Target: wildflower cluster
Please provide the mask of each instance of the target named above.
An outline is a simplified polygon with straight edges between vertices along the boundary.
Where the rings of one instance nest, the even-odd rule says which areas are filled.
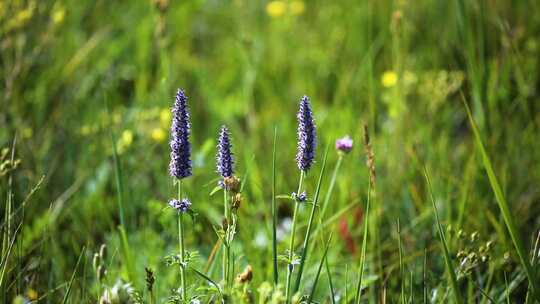
[[[184,194],[182,186],[183,179],[192,175],[190,132],[191,128],[190,117],[187,103],[188,99],[183,90],[178,89],[172,110],[172,114],[169,173],[174,180],[178,187],[178,196],[169,200],[168,204],[178,215],[179,253],[166,256],[167,265],[178,265],[180,269],[180,287],[173,290],[173,294],[169,299],[174,302],[183,303],[191,301],[199,301],[197,297],[188,295],[189,286],[186,275],[187,266],[196,254],[185,250],[184,239],[184,224],[183,215],[191,211],[192,203]],[[232,245],[236,233],[238,217],[237,211],[242,202],[241,181],[235,174],[235,161],[232,149],[231,134],[227,126],[222,126],[219,131],[216,151],[216,171],[219,175],[218,186],[211,193],[223,191],[224,215],[221,226],[216,231],[221,242],[222,272],[222,279],[217,289],[224,299],[237,293],[235,286],[248,284],[253,279],[253,269],[249,266],[235,277],[233,260],[234,254]],[[297,115],[297,149],[295,159],[300,175],[298,187],[289,197],[294,203],[294,208],[289,249],[283,259],[287,262],[287,275],[284,287],[285,293],[282,297],[288,303],[298,298],[298,291],[308,250],[314,214],[317,209],[319,189],[309,201],[313,205],[301,255],[295,254],[295,237],[300,203],[308,202],[308,196],[303,184],[309,170],[313,167],[317,149],[317,132],[311,104],[309,97],[303,96],[300,100]],[[325,202],[322,213],[323,214],[329,200],[329,194],[333,188],[339,167],[344,156],[353,150],[353,139],[348,135],[336,140],[335,147],[338,153],[339,157]],[[155,280],[152,272],[147,270],[147,288],[150,293]],[[292,284],[292,275],[297,264],[299,267],[296,282]],[[321,179],[323,175],[326,162],[326,158],[322,166]],[[238,298],[247,298],[245,292]]]

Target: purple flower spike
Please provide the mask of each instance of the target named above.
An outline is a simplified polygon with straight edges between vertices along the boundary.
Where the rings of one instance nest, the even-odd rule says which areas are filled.
[[[171,199],[169,202],[169,206],[178,211],[183,213],[188,211],[189,210],[191,206],[191,202],[187,199],[185,198],[180,201],[177,199]]]
[[[306,173],[312,165],[315,157],[316,145],[317,145],[316,130],[313,117],[310,101],[307,96],[303,96],[300,102],[299,109],[297,116],[298,122],[298,127],[297,131],[298,135],[298,143],[296,159],[298,168]]]
[[[217,145],[218,150],[216,158],[217,162],[217,172],[224,178],[231,177],[234,173],[234,161],[233,156],[231,150],[232,144],[231,146],[229,131],[226,126],[222,126],[220,133],[218,143],[218,147]]]
[[[172,111],[171,137],[170,144],[171,152],[170,154],[171,158],[169,166],[169,171],[171,176],[179,180],[188,177],[192,175],[191,150],[191,146],[189,141],[190,129],[190,116],[187,104],[187,98],[185,95],[183,90],[179,89],[177,92],[175,102]]]
[[[335,143],[336,150],[337,150],[344,153],[348,153],[352,150],[353,146],[353,141],[348,134],[344,137],[336,140],[336,145]]]

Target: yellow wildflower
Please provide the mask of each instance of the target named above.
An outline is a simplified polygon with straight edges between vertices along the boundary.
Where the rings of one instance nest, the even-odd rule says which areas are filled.
[[[123,154],[132,143],[133,141],[133,132],[130,130],[125,130],[121,135],[121,136],[117,143],[117,150],[118,154]]]
[[[171,110],[167,108],[163,108],[160,112],[160,121],[163,126],[166,126],[171,123],[171,119],[172,115]]]
[[[301,15],[305,10],[305,5],[303,1],[292,1],[290,4],[290,10],[293,15]]]
[[[27,296],[30,301],[36,301],[38,298],[38,293],[33,289],[31,288],[27,290]]]
[[[387,88],[388,88],[392,87],[396,85],[398,80],[398,75],[393,71],[385,71],[382,76],[381,81],[382,85]]]
[[[271,17],[280,17],[284,15],[286,10],[286,3],[283,1],[272,1],[267,4],[266,9],[267,14]]]
[[[122,143],[127,147],[131,145],[133,141],[133,132],[129,130],[124,130],[126,131],[123,131],[121,138]]]
[[[27,139],[27,138],[31,138],[33,134],[33,132],[32,128],[28,127],[24,127],[26,128],[23,128],[22,133],[23,137]]]
[[[55,24],[59,24],[60,23],[64,20],[65,14],[65,9],[62,7],[56,8],[52,15],[52,19]]]
[[[159,143],[163,142],[166,138],[166,132],[161,128],[154,128],[151,133],[151,138],[155,141]]]

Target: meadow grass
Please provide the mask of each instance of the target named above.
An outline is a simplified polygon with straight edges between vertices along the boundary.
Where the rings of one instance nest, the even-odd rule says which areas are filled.
[[[164,0],[127,2],[95,1],[28,1],[0,2],[0,180],[1,222],[0,303],[306,303],[538,303],[540,215],[539,89],[540,12],[535,1],[349,1],[190,1],[182,3]],[[176,113],[171,113],[178,87],[189,96],[189,175],[169,175],[171,125]],[[311,136],[309,125],[298,128],[299,99],[308,94],[318,141],[299,140],[298,132]],[[217,135],[224,124],[229,128],[234,156],[230,173],[214,160],[223,142]],[[333,148],[348,133],[353,144],[348,152]],[[369,124],[371,139],[365,140]]]

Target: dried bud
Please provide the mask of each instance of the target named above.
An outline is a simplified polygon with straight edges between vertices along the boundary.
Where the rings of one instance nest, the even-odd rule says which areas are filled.
[[[153,3],[156,8],[162,13],[163,13],[168,9],[169,5],[169,1],[167,0],[153,0]]]
[[[244,271],[237,276],[236,281],[239,283],[244,283],[249,282],[251,281],[253,277],[252,268],[249,264],[244,270]]]
[[[234,193],[238,193],[240,190],[241,183],[239,178],[235,176],[231,176],[229,177],[225,177],[223,180],[223,184],[225,189],[233,192]]]
[[[226,218],[223,218],[222,223],[222,229],[225,231],[227,231],[228,227],[228,222]]]
[[[234,195],[232,201],[232,207],[234,210],[238,210],[241,204],[242,198],[241,194],[239,193],[238,193]]]

